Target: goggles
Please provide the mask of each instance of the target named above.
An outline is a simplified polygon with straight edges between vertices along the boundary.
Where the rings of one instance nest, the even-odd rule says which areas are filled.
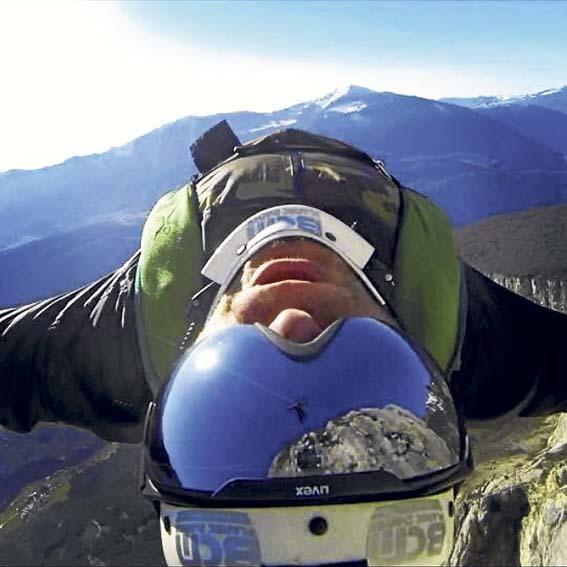
[[[374,247],[360,235],[334,216],[315,208],[302,205],[283,205],[262,211],[251,216],[234,229],[216,250],[202,269],[202,275],[220,285],[216,298],[210,310],[211,313],[243,265],[259,250],[274,241],[288,238],[299,237],[316,241],[331,249],[342,258],[363,282],[373,297],[383,306],[386,302],[364,272],[365,267],[374,253]]]

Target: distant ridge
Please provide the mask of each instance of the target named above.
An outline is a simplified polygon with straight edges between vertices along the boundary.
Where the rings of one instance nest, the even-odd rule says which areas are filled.
[[[567,155],[567,113],[532,104],[507,104],[480,108],[475,109],[479,112],[507,124],[521,133]]]
[[[220,119],[227,119],[241,140],[245,141],[287,127],[298,128],[340,139],[356,146],[373,156],[385,160],[388,167],[401,181],[426,194],[443,206],[457,225],[473,222],[488,215],[552,203],[567,196],[567,164],[559,151],[512,128],[507,124],[466,108],[418,97],[385,92],[380,93],[358,85],[349,85],[318,98],[278,111],[265,113],[239,112],[198,117],[190,116],[163,126],[123,146],[96,155],[73,158],[59,165],[31,171],[12,171],[0,176],[0,250],[24,242],[43,238],[110,218],[114,215],[144,215],[162,194],[188,181],[195,172],[188,151],[189,144]],[[524,172],[531,172],[520,185],[517,180]]]
[[[512,105],[534,105],[562,112],[567,113],[567,85],[559,88],[548,89],[535,93],[508,97],[490,96],[441,98],[440,101],[470,108],[490,108],[495,106]]]
[[[483,112],[418,97],[376,91],[355,85],[349,85],[320,97],[279,111],[264,113],[240,112],[199,117],[190,116],[163,126],[125,145],[97,155],[73,158],[60,165],[32,171],[13,171],[0,176],[0,305],[8,306],[68,290],[110,271],[125,261],[138,245],[140,227],[147,213],[161,195],[186,183],[196,171],[188,153],[189,144],[221,119],[227,119],[241,140],[246,141],[290,126],[339,139],[358,147],[373,157],[383,159],[389,171],[406,185],[428,196],[446,211],[456,227],[493,215],[567,202],[567,167],[560,131],[555,148],[549,136],[535,130],[542,124],[527,117],[532,107],[518,107],[526,117],[523,131],[513,128],[514,118],[486,116]],[[558,112],[549,110],[552,118],[546,123],[559,124],[553,117]],[[549,98],[561,94],[562,90],[544,96]],[[136,219],[125,225],[122,219]]]
[[[567,204],[550,207],[543,207],[521,212],[494,216],[465,227],[456,232],[463,258],[483,272],[520,276],[554,276],[567,275]]]

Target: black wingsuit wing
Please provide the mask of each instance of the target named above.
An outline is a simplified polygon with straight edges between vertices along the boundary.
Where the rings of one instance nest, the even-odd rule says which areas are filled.
[[[17,431],[28,431],[39,421],[59,421],[88,428],[107,440],[122,441],[138,441],[141,436],[145,409],[152,396],[146,383],[139,353],[134,320],[134,280],[139,254],[136,254],[118,270],[91,284],[69,293],[21,307],[0,310],[0,424]]]
[[[539,415],[567,409],[567,315],[543,307],[497,284],[470,266],[465,265],[468,304],[465,339],[463,347],[461,370],[455,374],[452,381],[455,397],[462,406],[466,417],[474,419],[492,418],[515,409],[522,415]]]

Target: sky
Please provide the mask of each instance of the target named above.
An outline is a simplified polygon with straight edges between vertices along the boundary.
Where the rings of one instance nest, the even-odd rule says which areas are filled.
[[[100,1],[0,0],[0,171],[38,168],[61,162],[71,156],[102,152],[123,144],[166,123],[188,116],[244,110],[270,111],[322,96],[340,86],[355,84],[373,89],[432,98],[489,95],[512,96],[567,85],[567,2],[543,1],[362,1],[197,1]]]

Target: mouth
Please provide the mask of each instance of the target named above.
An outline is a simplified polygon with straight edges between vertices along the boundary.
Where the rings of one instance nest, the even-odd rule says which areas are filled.
[[[323,280],[323,270],[321,266],[315,262],[305,259],[276,259],[267,262],[259,267],[255,272],[250,282],[250,287],[275,283],[290,280],[312,282],[318,282]]]

